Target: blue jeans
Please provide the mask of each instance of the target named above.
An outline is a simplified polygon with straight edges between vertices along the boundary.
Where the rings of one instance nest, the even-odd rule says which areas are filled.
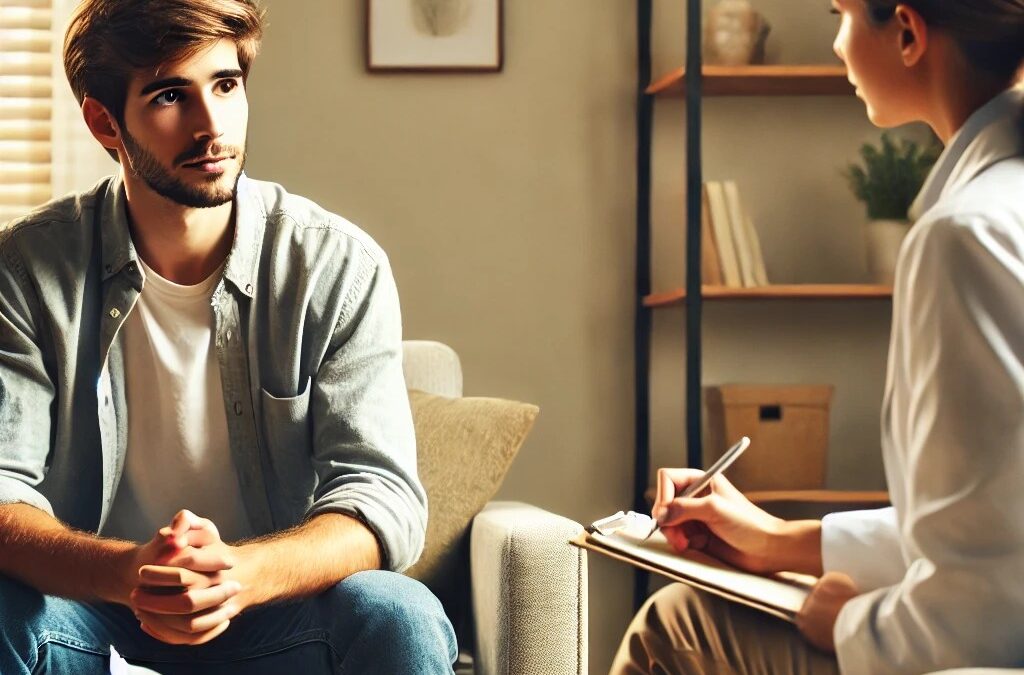
[[[254,608],[235,618],[225,633],[200,646],[173,646],[154,639],[142,632],[130,609],[118,604],[77,602],[45,595],[0,575],[0,672],[4,675],[108,675],[110,644],[129,662],[150,668],[164,675],[212,673],[227,675],[307,675],[451,673],[457,650],[454,632],[437,599],[421,583],[391,572],[367,571],[351,576],[317,597]]]

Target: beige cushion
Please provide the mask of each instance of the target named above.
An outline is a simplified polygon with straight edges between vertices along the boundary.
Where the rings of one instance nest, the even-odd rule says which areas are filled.
[[[406,574],[426,584],[439,598],[456,627],[464,612],[469,592],[468,531],[472,519],[496,493],[513,459],[531,428],[539,411],[535,405],[492,398],[448,398],[413,390],[409,392],[417,440],[419,474],[428,496],[429,513],[425,549],[421,558]]]

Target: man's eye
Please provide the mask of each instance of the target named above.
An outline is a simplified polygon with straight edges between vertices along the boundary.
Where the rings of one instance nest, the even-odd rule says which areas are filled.
[[[222,93],[227,93],[233,90],[238,87],[238,82],[234,80],[224,80],[219,83],[220,89]]]
[[[174,90],[168,90],[163,92],[153,99],[153,103],[162,106],[168,106],[180,101],[182,97],[178,91]]]

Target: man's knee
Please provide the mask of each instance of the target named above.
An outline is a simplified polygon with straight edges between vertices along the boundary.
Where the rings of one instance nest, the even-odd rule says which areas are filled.
[[[46,598],[35,589],[0,574],[0,672],[6,672],[3,667],[14,668],[15,662],[23,667],[30,666],[38,649],[38,631],[40,627],[40,618],[44,611]]]
[[[0,575],[0,673],[26,673],[32,671],[84,674],[88,673],[107,672],[109,637],[90,623],[80,603],[55,596],[48,596],[16,580]]]
[[[338,613],[348,613],[364,631],[370,631],[374,635],[366,637],[381,644],[408,644],[415,650],[446,650],[451,662],[457,654],[453,629],[439,601],[423,584],[400,574],[383,571],[365,571],[348,577],[328,591],[329,601]]]
[[[21,613],[26,618],[42,611],[45,603],[45,597],[37,590],[7,576],[0,575],[0,598],[4,611],[1,616],[4,620],[13,612]]]

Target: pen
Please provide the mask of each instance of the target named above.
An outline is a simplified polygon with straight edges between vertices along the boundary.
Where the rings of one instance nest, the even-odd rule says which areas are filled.
[[[747,448],[750,444],[750,439],[745,436],[725,452],[696,482],[687,487],[679,497],[688,498],[698,493],[708,487],[715,476],[725,471]],[[647,540],[660,526],[656,519],[643,540]]]

